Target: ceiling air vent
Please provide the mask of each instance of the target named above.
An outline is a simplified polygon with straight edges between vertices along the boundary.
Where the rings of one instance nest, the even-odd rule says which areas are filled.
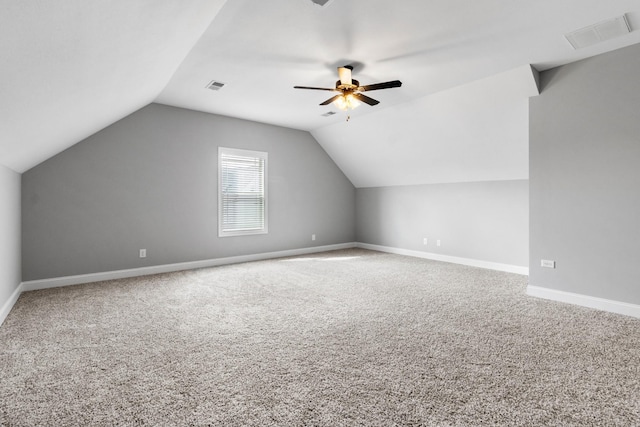
[[[631,30],[627,20],[626,15],[622,16],[600,22],[583,28],[567,34],[565,36],[574,49],[578,49],[594,45],[598,43],[630,33]]]
[[[217,91],[224,87],[226,83],[222,83],[214,80],[210,82],[205,86],[208,89],[212,90]]]
[[[332,111],[330,111],[321,115],[323,117],[328,117],[336,114],[336,112]]]

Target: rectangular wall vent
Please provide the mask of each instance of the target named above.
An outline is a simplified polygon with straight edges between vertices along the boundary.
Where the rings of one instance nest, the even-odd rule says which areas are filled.
[[[323,114],[320,116],[327,117],[328,117],[336,114],[337,113],[333,111],[329,111],[329,112]]]
[[[222,83],[214,80],[210,82],[205,86],[208,89],[216,91],[220,90],[221,88],[225,86],[225,83]]]
[[[622,36],[631,32],[629,24],[625,15],[622,16],[607,20],[588,26],[565,35],[566,38],[575,49],[585,48],[610,39]]]

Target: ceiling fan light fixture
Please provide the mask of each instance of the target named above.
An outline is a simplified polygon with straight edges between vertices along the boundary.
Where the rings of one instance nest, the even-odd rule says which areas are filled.
[[[334,102],[335,106],[342,110],[352,110],[356,108],[361,104],[353,95],[354,94],[348,93],[350,94],[344,94],[336,99]]]

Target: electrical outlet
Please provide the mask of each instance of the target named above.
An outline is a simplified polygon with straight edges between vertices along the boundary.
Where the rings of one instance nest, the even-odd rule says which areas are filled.
[[[541,267],[550,268],[555,269],[555,261],[551,260],[543,260],[545,259],[541,260]]]
[[[436,243],[439,248],[441,245],[441,240],[437,240],[437,241]]]
[[[425,238],[423,238],[423,244],[426,245],[428,244],[428,240],[425,236]]]
[[[146,249],[140,249],[139,252],[139,257],[142,258],[146,258],[147,254]]]
[[[316,240],[316,235],[314,234],[311,235],[311,240],[314,241]]]

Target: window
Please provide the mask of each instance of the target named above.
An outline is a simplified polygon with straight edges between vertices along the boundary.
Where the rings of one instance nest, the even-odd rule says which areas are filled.
[[[252,151],[219,147],[218,159],[219,181],[218,197],[219,205],[219,237],[253,234],[262,234],[267,233],[267,190],[266,186],[267,166],[267,153]]]

